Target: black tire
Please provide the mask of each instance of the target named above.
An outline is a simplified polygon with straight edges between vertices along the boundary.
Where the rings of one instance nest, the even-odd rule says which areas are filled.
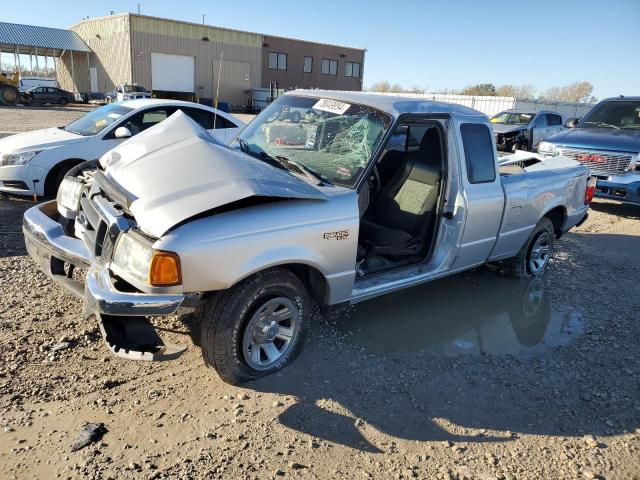
[[[553,252],[553,242],[555,235],[553,224],[546,216],[537,223],[528,240],[516,256],[505,261],[505,272],[509,275],[515,278],[522,279],[543,275],[548,265]],[[532,263],[536,255],[532,255],[534,248],[542,237],[547,241],[548,246],[547,257],[543,265],[539,269],[533,268]]]
[[[63,106],[66,106],[69,102],[67,98],[60,98],[60,99],[58,103]]]
[[[17,105],[20,100],[20,93],[17,88],[12,85],[6,84],[0,86],[0,104],[8,106],[13,106]]]
[[[247,278],[235,286],[217,295],[202,306],[197,314],[201,323],[201,347],[205,363],[214,369],[224,381],[233,385],[266,376],[284,367],[298,355],[303,343],[311,310],[311,300],[303,284],[295,274],[285,268],[270,268]],[[248,354],[243,345],[246,339],[247,327],[256,320],[258,314],[267,302],[280,300],[287,298],[297,314],[296,327],[287,347],[283,347],[283,354],[273,364],[259,370],[250,366],[245,355]],[[258,358],[263,353],[258,348]]]
[[[59,187],[63,179],[72,168],[82,162],[81,160],[68,160],[60,163],[50,171],[45,180],[44,191],[45,198],[55,198]]]

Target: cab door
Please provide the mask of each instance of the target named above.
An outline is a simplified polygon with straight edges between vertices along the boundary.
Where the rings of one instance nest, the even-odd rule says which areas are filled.
[[[545,114],[539,114],[537,118],[535,119],[532,130],[532,142],[531,149],[535,149],[539,143],[545,139],[548,136],[547,131],[547,122]]]
[[[458,256],[454,264],[456,270],[479,265],[486,261],[495,245],[501,223],[504,205],[504,195],[500,177],[497,170],[496,150],[492,133],[487,123],[458,121],[456,126],[459,156],[461,165],[462,205],[465,211],[462,238]]]

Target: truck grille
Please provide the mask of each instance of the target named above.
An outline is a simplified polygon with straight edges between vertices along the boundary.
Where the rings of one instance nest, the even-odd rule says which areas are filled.
[[[90,190],[83,192],[80,203],[81,208],[77,219],[83,228],[83,240],[98,262],[104,264],[110,261],[114,246],[120,232],[128,230],[131,222],[124,216],[123,211],[119,209],[113,201],[106,196],[105,192],[101,190],[98,182],[94,182]]]
[[[627,153],[605,152],[594,150],[560,149],[560,154],[566,156],[575,160],[590,168],[591,172],[596,175],[600,174],[605,175],[620,174],[625,172],[632,160],[632,155]]]

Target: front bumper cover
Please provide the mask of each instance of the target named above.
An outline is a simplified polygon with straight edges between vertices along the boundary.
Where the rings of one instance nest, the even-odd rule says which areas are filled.
[[[631,172],[631,173],[620,175],[612,175],[608,177],[599,177],[597,181],[596,188],[594,193],[596,197],[601,198],[614,199],[626,203],[640,205],[640,172]]]
[[[117,290],[107,267],[94,262],[84,243],[79,239],[66,235],[62,227],[56,220],[58,215],[56,201],[51,201],[32,207],[24,213],[23,230],[27,251],[48,277],[83,300],[83,309],[85,317],[95,316],[100,324],[101,331],[111,351],[117,355],[128,358],[150,360],[159,360],[179,355],[185,348],[158,342],[137,342],[127,336],[126,320],[135,317],[133,323],[138,326],[131,333],[143,337],[150,338],[149,332],[145,332],[142,326],[143,317],[174,314],[180,310],[191,310],[195,305],[195,297],[183,294],[152,294]],[[69,269],[69,265],[89,269],[84,283],[73,278]],[[141,347],[138,351],[133,349],[131,345]],[[154,329],[148,321],[148,328]],[[117,337],[121,342],[113,341]]]

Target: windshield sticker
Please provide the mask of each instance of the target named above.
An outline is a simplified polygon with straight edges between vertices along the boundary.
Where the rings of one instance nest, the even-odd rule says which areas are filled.
[[[100,127],[106,124],[107,122],[107,120],[105,119],[101,119],[99,120],[94,123],[95,127]]]
[[[106,116],[115,119],[117,119],[121,117],[123,115],[116,113],[110,113]]]
[[[344,114],[352,105],[345,103],[339,101],[328,99],[323,98],[316,102],[312,108],[316,110],[319,110],[340,115]]]

